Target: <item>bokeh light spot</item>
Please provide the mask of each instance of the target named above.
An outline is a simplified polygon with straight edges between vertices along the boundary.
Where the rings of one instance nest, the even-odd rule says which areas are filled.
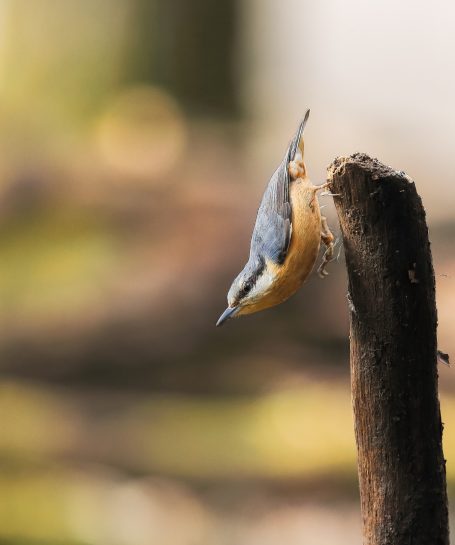
[[[151,181],[156,181],[176,165],[184,150],[186,139],[186,123],[182,112],[176,100],[163,90],[152,86],[139,86],[122,91],[109,103],[97,126],[96,137],[99,150],[104,161],[121,174]]]

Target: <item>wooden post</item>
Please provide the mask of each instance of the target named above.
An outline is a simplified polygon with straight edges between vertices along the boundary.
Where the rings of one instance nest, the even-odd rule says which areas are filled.
[[[329,168],[328,175],[337,210],[343,238],[348,276],[348,300],[350,311],[350,354],[352,397],[358,455],[358,470],[365,545],[449,545],[445,464],[442,448],[442,428],[437,388],[437,359],[435,283],[424,208],[413,181],[402,172],[398,172],[363,154],[355,154],[350,157],[337,158]]]

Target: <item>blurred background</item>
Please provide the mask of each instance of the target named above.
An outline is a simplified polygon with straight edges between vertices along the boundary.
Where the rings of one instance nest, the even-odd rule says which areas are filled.
[[[455,354],[452,316],[455,310],[454,184],[455,9],[449,0],[437,0],[429,7],[414,2],[343,0],[192,0],[0,0],[0,543],[10,545],[279,545],[361,544],[361,528],[350,400],[345,277],[342,252],[323,282],[313,274],[299,294],[280,307],[215,328],[230,283],[247,258],[251,231],[262,192],[307,106],[312,108],[306,139],[307,166],[315,184],[325,181],[325,168],[337,156],[363,150],[413,177],[427,209],[437,283],[440,349]],[[452,504],[455,495],[455,373],[440,364],[441,407],[445,426],[444,444]],[[331,226],[340,233],[330,197],[320,197]]]

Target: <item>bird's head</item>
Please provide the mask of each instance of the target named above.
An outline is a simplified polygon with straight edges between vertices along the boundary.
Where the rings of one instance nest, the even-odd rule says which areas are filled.
[[[230,287],[227,298],[228,302],[228,306],[219,319],[216,325],[219,326],[229,319],[239,315],[248,314],[255,312],[263,307],[262,303],[272,288],[275,278],[275,274],[272,268],[271,263],[266,261],[263,257],[250,258],[250,259],[243,269],[235,279]]]

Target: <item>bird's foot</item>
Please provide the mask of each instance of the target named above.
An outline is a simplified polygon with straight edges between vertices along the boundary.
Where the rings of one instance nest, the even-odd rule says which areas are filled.
[[[320,277],[323,278],[329,274],[326,268],[327,264],[334,259],[334,254],[335,240],[334,236],[330,230],[328,226],[326,218],[323,216],[321,216],[321,240],[326,248],[323,257],[322,261],[317,271]]]

